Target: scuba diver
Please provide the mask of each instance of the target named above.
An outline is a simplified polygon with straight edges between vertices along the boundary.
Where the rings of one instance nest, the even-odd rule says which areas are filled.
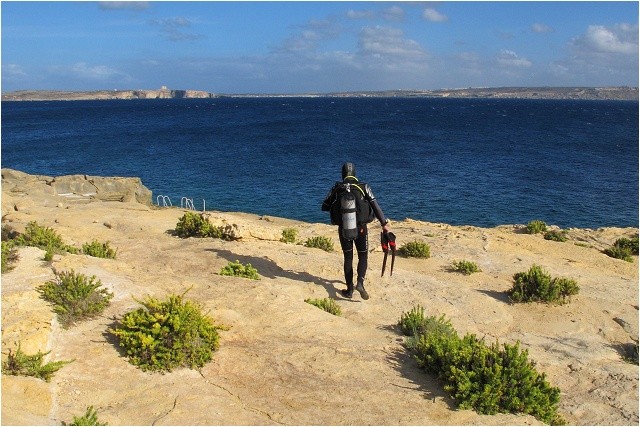
[[[353,251],[354,243],[358,253],[357,276],[356,288],[363,300],[368,300],[369,296],[364,287],[364,282],[367,268],[368,254],[368,233],[367,224],[375,219],[379,221],[382,227],[382,235],[387,236],[390,231],[389,220],[385,217],[368,184],[360,181],[356,178],[355,166],[351,163],[345,163],[342,167],[342,182],[336,182],[323,202],[321,210],[330,212],[331,223],[338,226],[339,238],[344,257],[344,273],[347,289],[340,291],[345,298],[352,298],[354,288],[353,273]]]

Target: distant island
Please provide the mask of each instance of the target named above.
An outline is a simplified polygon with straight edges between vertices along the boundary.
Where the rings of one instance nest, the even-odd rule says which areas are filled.
[[[162,99],[182,99],[247,98],[290,97],[334,97],[338,98],[353,97],[433,98],[487,98],[510,99],[565,99],[588,100],[639,100],[638,87],[515,87],[489,88],[466,88],[427,90],[399,90],[288,94],[219,94],[196,90],[171,90],[164,86],[160,89],[154,90],[109,90],[87,91],[21,90],[2,94],[2,101],[10,101],[101,100]]]

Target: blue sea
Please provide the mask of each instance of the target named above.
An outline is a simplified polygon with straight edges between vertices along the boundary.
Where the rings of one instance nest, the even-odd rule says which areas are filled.
[[[333,182],[340,180],[341,165],[347,161],[355,163],[359,180],[369,182],[385,214],[393,220],[409,219],[488,227],[504,224],[525,224],[536,218],[561,227],[638,226],[639,107],[636,101],[600,101],[552,100],[291,97],[287,98],[241,98],[105,101],[1,102],[1,166],[35,174],[54,176],[73,174],[140,177],[153,194],[154,204],[169,200],[178,207],[185,196],[199,209],[247,212],[328,224],[328,215],[319,208]]]

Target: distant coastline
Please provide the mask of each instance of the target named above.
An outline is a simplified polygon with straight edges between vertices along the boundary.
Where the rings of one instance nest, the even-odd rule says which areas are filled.
[[[280,97],[334,97],[338,98],[355,97],[432,98],[485,98],[508,99],[564,99],[587,100],[639,100],[638,87],[512,87],[490,88],[466,88],[427,90],[404,90],[310,93],[288,94],[220,94],[197,90],[171,90],[165,87],[155,90],[114,90],[80,91],[24,90],[9,92],[2,94],[2,101],[48,101],[101,100],[164,99],[203,99],[226,98],[257,98]]]

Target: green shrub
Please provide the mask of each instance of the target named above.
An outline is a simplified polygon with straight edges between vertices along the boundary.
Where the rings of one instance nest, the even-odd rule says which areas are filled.
[[[540,220],[532,220],[527,224],[526,229],[527,233],[530,234],[535,234],[542,233],[547,231],[547,225],[544,221]]]
[[[628,248],[633,255],[639,255],[639,238],[640,237],[636,236],[630,239],[626,238],[621,238],[617,239],[613,246]]]
[[[470,275],[473,273],[481,271],[477,264],[471,261],[463,260],[459,261],[454,261],[452,264],[452,270],[466,275]]]
[[[44,260],[48,262],[50,262],[53,260],[53,256],[54,256],[56,252],[55,249],[50,247],[51,248],[47,248],[47,249],[44,256]]]
[[[20,344],[14,354],[10,348],[6,362],[2,362],[2,373],[7,375],[20,376],[32,376],[49,382],[55,372],[56,372],[65,365],[73,361],[59,361],[43,364],[44,357],[51,352],[43,353],[39,351],[36,355],[27,355],[21,351]]]
[[[517,302],[538,302],[557,303],[561,304],[565,303],[567,298],[579,292],[579,287],[575,280],[562,278],[553,278],[545,271],[541,267],[534,264],[528,272],[523,272],[517,273],[513,276],[514,284],[512,288],[507,291],[512,301]]]
[[[237,238],[231,225],[223,226],[215,226],[211,224],[203,213],[187,212],[178,220],[174,233],[181,238],[194,237],[207,238],[205,237],[217,238],[225,240],[236,240]]]
[[[604,250],[604,253],[610,257],[623,260],[629,262],[633,262],[633,259],[631,255],[631,252],[628,247],[612,246]]]
[[[15,263],[19,258],[19,256],[15,244],[12,240],[7,241],[1,241],[1,248],[2,249],[1,256],[1,273],[4,273],[10,271],[15,267]]]
[[[255,280],[260,280],[260,277],[256,269],[248,262],[245,266],[237,260],[234,262],[230,262],[224,267],[220,270],[220,275],[247,278]]]
[[[202,214],[193,212],[186,212],[179,220],[175,229],[175,234],[181,238],[194,237],[214,237],[215,232],[214,228],[206,218]]]
[[[334,249],[333,241],[329,238],[325,236],[315,236],[317,237],[308,238],[306,241],[304,246],[312,248],[316,248],[321,249],[327,252],[331,252],[335,250]]]
[[[417,343],[417,337],[423,334],[436,332],[443,335],[456,333],[450,321],[446,320],[444,314],[439,318],[432,316],[424,318],[424,308],[417,304],[411,311],[402,314],[399,323],[402,332],[405,336],[412,337],[406,343],[409,348],[414,348]]]
[[[143,306],[124,315],[119,325],[109,331],[118,338],[120,347],[124,349],[130,363],[146,371],[168,372],[177,367],[200,368],[212,359],[212,354],[218,348],[219,336],[218,331],[223,328],[215,325],[209,317],[202,313],[202,307],[196,303],[183,299],[183,295],[171,295],[163,301],[150,297],[138,302]]]
[[[35,221],[33,221],[28,223],[23,234],[18,235],[14,240],[18,246],[30,246],[37,247],[51,253],[62,253],[66,252],[76,254],[79,252],[77,248],[67,245],[63,242],[62,238],[53,228],[41,226]]]
[[[111,248],[108,241],[105,243],[101,243],[94,239],[91,243],[87,243],[83,244],[82,249],[82,253],[91,256],[100,258],[115,259],[117,251]]]
[[[421,241],[415,240],[416,241],[409,242],[405,244],[399,248],[399,253],[407,257],[422,258],[430,258],[430,246],[426,243]]]
[[[56,279],[47,282],[36,289],[44,299],[53,305],[53,310],[57,315],[62,326],[66,329],[78,321],[94,317],[102,313],[109,304],[114,295],[107,290],[101,287],[103,283],[94,276],[90,277],[72,271],[56,273]]]
[[[564,242],[567,241],[566,232],[567,231],[561,230],[550,230],[545,233],[544,238],[544,239],[554,241],[560,242]]]
[[[61,423],[64,425],[77,426],[102,426],[109,425],[106,423],[99,423],[97,416],[97,411],[91,406],[86,409],[85,414],[80,417],[74,416],[72,424]]]
[[[305,302],[315,306],[329,313],[337,316],[341,316],[341,309],[339,305],[332,299],[328,298],[322,299],[306,299]]]
[[[56,231],[49,227],[41,226],[35,221],[31,221],[27,225],[24,232],[16,237],[16,242],[24,246],[33,246],[45,249],[48,247],[56,247],[60,248],[65,246],[61,236]]]
[[[285,228],[282,232],[282,236],[280,240],[281,242],[288,243],[295,243],[297,239],[298,234],[298,230],[294,228]]]
[[[415,309],[401,317],[400,324],[405,334],[413,333],[409,347],[420,367],[437,376],[444,384],[444,388],[456,401],[461,409],[473,409],[479,413],[490,414],[510,412],[530,414],[547,423],[563,424],[564,420],[558,415],[557,411],[560,395],[560,390],[549,385],[544,374],[539,374],[535,369],[535,363],[528,360],[528,352],[519,350],[519,343],[512,345],[506,344],[501,348],[498,343],[488,346],[474,335],[468,333],[464,338],[460,338],[450,322],[443,317],[438,319],[433,316],[420,321],[424,311]]]
[[[615,243],[611,247],[604,250],[604,253],[611,257],[627,261],[628,262],[633,262],[632,254],[638,255],[638,238],[637,236],[632,239],[625,238],[621,238],[617,239]]]
[[[424,316],[424,308],[418,304],[417,306],[413,307],[411,311],[402,314],[398,324],[400,327],[403,334],[408,336],[412,336],[424,331],[421,329],[425,319]]]

